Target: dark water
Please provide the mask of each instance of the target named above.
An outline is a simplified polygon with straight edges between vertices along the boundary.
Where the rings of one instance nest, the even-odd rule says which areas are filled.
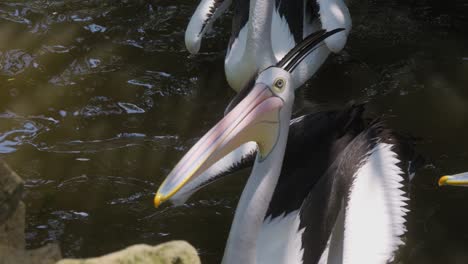
[[[222,21],[204,44],[201,55],[190,56],[183,46],[183,35],[186,24],[198,1],[166,0],[101,1],[93,0],[31,1],[7,0],[0,3],[0,154],[26,181],[27,231],[28,247],[33,248],[54,241],[60,242],[64,256],[82,257],[95,256],[136,243],[155,244],[174,239],[186,239],[197,247],[205,264],[219,262],[246,171],[207,188],[180,208],[167,207],[157,210],[152,207],[153,193],[178,160],[199,137],[221,117],[225,106],[234,93],[227,87],[223,70],[223,53],[228,39],[229,19]],[[436,181],[440,175],[468,171],[468,56],[467,3],[460,1],[380,1],[354,1],[351,10],[355,24],[348,45],[342,54],[333,56],[302,93],[320,103],[342,104],[350,100],[369,101],[369,112],[386,117],[390,127],[420,138],[417,148],[428,159],[412,186],[412,201],[405,247],[400,250],[399,263],[468,263],[468,189],[437,189]]]

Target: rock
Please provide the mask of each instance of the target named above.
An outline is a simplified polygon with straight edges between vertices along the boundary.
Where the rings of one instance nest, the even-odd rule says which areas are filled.
[[[30,250],[19,249],[13,248],[6,246],[0,245],[0,264],[52,264],[61,259],[61,254],[58,245],[50,244],[38,249]]]
[[[7,221],[0,225],[0,245],[6,246],[12,248],[24,250],[25,246],[25,206],[23,202],[20,202],[15,211]]]
[[[137,264],[201,264],[200,260],[196,251],[190,244],[184,241],[173,241],[156,246],[152,246],[140,244],[141,245],[134,245],[120,251],[109,254],[101,257],[86,259],[63,259],[55,264],[112,264],[116,263]]]
[[[58,245],[47,245],[41,248],[32,250],[25,250],[25,210],[25,204],[20,201],[23,190],[23,180],[7,166],[4,162],[0,160],[0,264],[51,264],[61,259],[61,253]]]
[[[14,172],[0,159],[0,224],[4,223],[15,211],[20,201],[23,190],[23,180]]]
[[[182,241],[176,241],[170,242],[156,246],[142,245],[135,245],[120,251],[96,258],[84,259],[65,259],[61,260],[61,254],[59,246],[54,244],[47,245],[41,248],[32,250],[25,250],[25,207],[24,203],[20,201],[24,184],[21,178],[15,173],[0,159],[0,264],[50,264],[54,263],[61,264],[100,264],[123,263],[130,264],[134,263],[143,264],[200,264],[200,260],[195,249],[189,243]]]

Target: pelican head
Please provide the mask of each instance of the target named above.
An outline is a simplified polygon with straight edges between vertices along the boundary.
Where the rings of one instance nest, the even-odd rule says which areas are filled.
[[[281,136],[287,136],[281,134],[283,126],[289,127],[289,123],[294,99],[294,91],[297,85],[291,74],[298,64],[326,38],[342,30],[338,29],[329,32],[321,31],[310,36],[293,49],[277,64],[266,69],[259,74],[251,87],[246,87],[249,91],[247,95],[238,102],[232,104],[230,112],[196,143],[179,162],[164,181],[155,195],[154,202],[156,208],[165,201],[176,195],[185,186],[192,186],[189,188],[198,188],[199,186],[191,184],[205,171],[222,158],[240,146],[248,142],[256,142],[258,149],[257,162],[261,162],[269,156]]]
[[[280,114],[286,103],[292,101],[288,98],[294,95],[290,73],[278,67],[270,67],[261,73],[249,94],[203,137],[199,140],[174,168],[158,190],[154,203],[158,206],[171,197],[186,184],[195,178],[223,157],[245,143],[252,141],[257,142],[260,159],[266,158],[277,141],[281,114]]]
[[[438,183],[439,186],[457,186],[468,187],[468,172],[464,172],[466,173],[461,173],[459,174],[442,176],[439,180]]]

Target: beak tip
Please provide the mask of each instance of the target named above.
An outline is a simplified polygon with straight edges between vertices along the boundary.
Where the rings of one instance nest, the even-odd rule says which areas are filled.
[[[447,185],[447,180],[448,182],[449,178],[448,176],[443,176],[439,179],[438,184],[439,187]]]
[[[154,204],[155,208],[157,208],[161,205],[162,201],[162,198],[160,194],[156,194],[154,198]]]

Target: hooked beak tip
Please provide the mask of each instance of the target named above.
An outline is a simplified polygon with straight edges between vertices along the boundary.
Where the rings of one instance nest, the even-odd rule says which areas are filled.
[[[162,204],[163,200],[162,201],[162,197],[159,193],[155,195],[154,200],[154,204],[155,208],[157,208]]]
[[[446,185],[447,185],[447,181],[449,180],[449,176],[443,176],[439,179],[438,184],[439,187]]]

